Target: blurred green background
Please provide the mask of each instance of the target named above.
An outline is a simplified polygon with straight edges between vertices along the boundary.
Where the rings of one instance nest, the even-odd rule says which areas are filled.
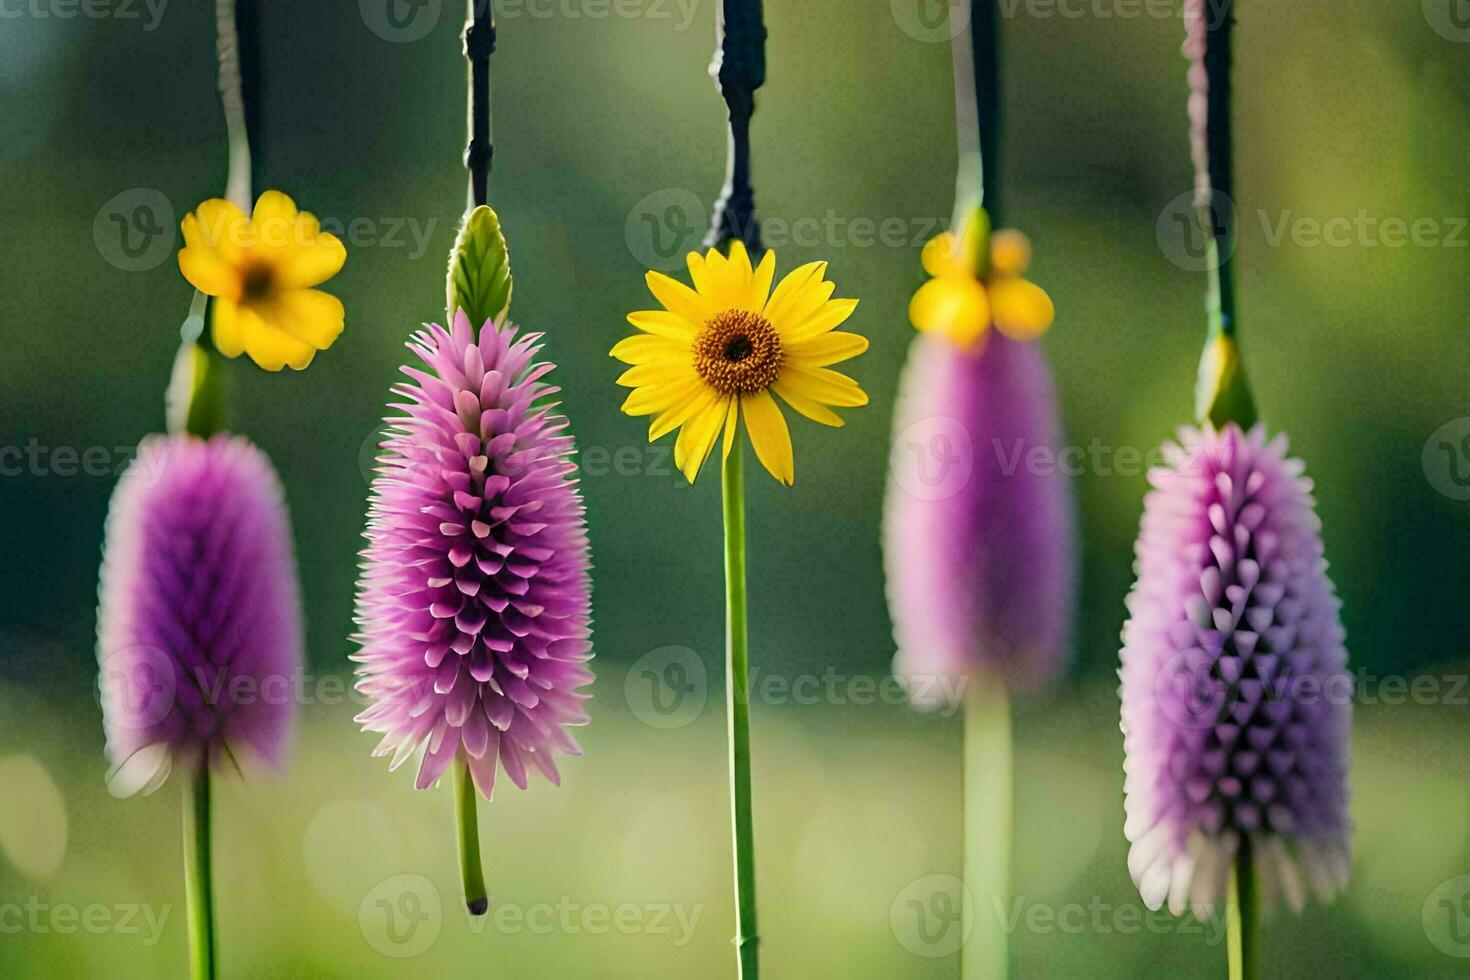
[[[416,794],[406,773],[388,774],[342,693],[368,453],[410,329],[442,314],[444,261],[463,200],[464,78],[458,4],[308,3],[262,2],[260,174],[345,234],[350,260],[329,287],[347,303],[347,333],[303,375],[232,364],[234,427],[262,444],[280,469],[292,507],[309,627],[310,689],[293,766],[277,781],[219,790],[217,879],[225,977],[359,977],[491,970],[501,976],[638,977],[734,976],[724,734],[719,499],[713,473],[690,490],[639,421],[620,416],[608,347],[627,331],[622,313],[647,305],[642,270],[696,241],[724,171],[723,107],[706,73],[714,37],[714,0],[505,0],[493,68],[496,153],[492,191],[513,251],[515,319],[544,332],[581,448],[594,557],[599,678],[583,758],[566,764],[563,789],[504,790],[481,814],[490,887],[507,917],[473,930],[459,911],[448,788]],[[1452,976],[1470,969],[1470,909],[1439,906],[1435,888],[1470,872],[1470,711],[1466,545],[1470,543],[1469,458],[1438,450],[1470,435],[1470,262],[1470,31],[1454,2],[1244,5],[1238,39],[1238,262],[1246,357],[1265,416],[1309,463],[1363,690],[1354,725],[1355,866],[1350,890],[1333,904],[1267,922],[1267,975]],[[223,187],[226,140],[215,87],[212,4],[27,0],[0,7],[1,450],[0,786],[0,976],[177,976],[186,963],[177,784],[144,801],[109,799],[94,685],[96,568],[107,500],[131,445],[162,426],[161,396],[190,294],[173,261],[178,217]],[[768,3],[769,73],[754,124],[756,194],[783,269],[822,257],[873,346],[852,368],[873,399],[838,432],[796,423],[797,485],[750,479],[753,662],[769,676],[836,678],[814,705],[771,696],[753,707],[763,958],[771,977],[955,977],[958,962],[904,916],[960,869],[959,723],[854,694],[884,680],[892,648],[881,579],[878,525],[892,400],[908,339],[906,300],[920,280],[918,251],[953,203],[953,120],[949,46],[933,0]],[[1072,446],[1095,447],[1075,480],[1083,532],[1076,655],[1065,683],[1018,706],[1017,895],[1049,911],[1012,936],[1016,976],[1223,976],[1225,950],[1212,926],[1143,918],[1125,867],[1114,669],[1144,476],[1131,461],[1189,419],[1204,289],[1170,217],[1190,185],[1178,10],[1129,0],[1006,0],[1006,209],[1035,241],[1034,279],[1049,288],[1060,314],[1047,338]],[[681,646],[709,669],[708,700],[673,729],[647,724],[639,658]],[[1440,695],[1395,705],[1387,677],[1432,678]],[[382,908],[409,916],[391,935]]]

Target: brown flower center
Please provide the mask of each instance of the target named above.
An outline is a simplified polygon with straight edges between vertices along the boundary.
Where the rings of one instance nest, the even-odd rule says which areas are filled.
[[[779,338],[770,322],[760,315],[746,310],[729,309],[708,320],[693,342],[692,349],[695,369],[703,380],[714,389],[727,394],[750,393],[765,390],[778,379],[783,356]]]
[[[265,299],[272,293],[274,285],[274,271],[271,265],[264,263],[252,263],[245,268],[242,276],[241,295],[241,300],[246,302]]]

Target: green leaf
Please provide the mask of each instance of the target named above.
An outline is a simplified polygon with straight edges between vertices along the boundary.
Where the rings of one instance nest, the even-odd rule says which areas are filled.
[[[1233,421],[1246,431],[1257,422],[1258,415],[1240,356],[1239,349],[1233,337],[1221,330],[1214,330],[1208,338],[1202,355],[1196,390],[1196,415],[1201,423],[1209,422],[1218,429]]]
[[[457,310],[463,309],[476,332],[488,320],[496,320],[508,309],[512,288],[508,250],[498,217],[490,207],[480,204],[469,213],[459,231],[450,258],[447,282],[447,311],[451,323]]]
[[[224,427],[224,374],[222,358],[214,349],[206,329],[205,317],[208,298],[196,289],[189,313],[181,328],[182,343],[175,359],[165,397],[167,431],[175,434],[186,433],[207,438]]]

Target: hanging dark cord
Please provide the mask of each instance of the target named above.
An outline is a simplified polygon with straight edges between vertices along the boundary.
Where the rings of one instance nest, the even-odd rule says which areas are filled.
[[[1207,333],[1196,390],[1196,416],[1219,427],[1233,421],[1248,429],[1259,417],[1245,373],[1237,338],[1238,328],[1233,261],[1237,243],[1231,106],[1232,34],[1234,26],[1234,0],[1185,0],[1186,40],[1184,50],[1189,60],[1191,151],[1195,172],[1194,207],[1199,230],[1206,240],[1207,289],[1206,294]]]
[[[1231,106],[1232,35],[1235,21],[1233,0],[1205,0],[1200,11],[1204,43],[1203,64],[1206,87],[1204,125],[1195,124],[1194,162],[1199,173],[1195,204],[1203,232],[1214,239],[1216,261],[1211,262],[1210,303],[1212,320],[1218,315],[1218,329],[1226,335],[1232,334],[1235,326],[1235,298],[1233,264],[1235,236],[1233,133]]]
[[[763,23],[761,0],[723,0],[717,19],[719,42],[710,70],[727,105],[729,116],[729,161],[726,181],[715,207],[705,245],[722,247],[735,239],[741,240],[754,257],[762,249],[751,180],[749,128],[755,105],[755,91],[765,82],[765,50],[766,30]]]
[[[982,202],[991,219],[992,227],[1000,227],[1003,220],[1000,189],[1001,81],[1001,34],[996,0],[974,0],[971,5],[971,25],[970,30],[974,93],[978,130],[978,146],[981,158],[981,186]]]
[[[262,69],[263,40],[260,9],[257,0],[235,0],[235,19],[238,38],[238,58],[245,127],[251,154],[251,182],[256,194],[270,186],[264,151],[262,104],[261,93],[265,91],[263,84]]]
[[[488,204],[488,185],[493,155],[490,126],[490,83],[489,62],[496,45],[496,31],[491,0],[468,0],[468,17],[463,35],[463,52],[469,63],[469,141],[464,154],[464,164],[469,173],[469,198],[471,207]]]

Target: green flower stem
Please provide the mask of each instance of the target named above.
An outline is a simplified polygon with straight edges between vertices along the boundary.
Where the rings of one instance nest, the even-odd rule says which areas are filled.
[[[1233,202],[1233,131],[1231,111],[1232,30],[1236,21],[1232,4],[1219,11],[1207,10],[1200,15],[1206,17],[1203,68],[1207,82],[1205,131],[1193,133],[1193,152],[1198,170],[1195,209],[1200,231],[1207,241],[1207,286],[1206,295],[1207,335],[1196,387],[1196,414],[1199,420],[1221,427],[1232,421],[1247,429],[1257,420],[1257,412],[1243,366],[1238,345],[1234,260],[1237,242],[1236,211]]]
[[[973,909],[974,929],[962,952],[962,977],[966,980],[1004,980],[1008,971],[1008,937],[1001,925],[1003,917],[998,913],[1009,906],[1011,848],[1014,822],[1012,733],[1009,695],[998,677],[974,678],[965,702],[964,725],[964,800],[963,805],[964,881]]]
[[[456,760],[454,784],[460,870],[466,907],[471,915],[483,915],[487,912],[489,903],[482,867],[477,818],[477,791],[473,783],[467,760],[462,757]]]
[[[738,976],[743,980],[757,980],[759,974],[755,876],[755,858],[752,815],[749,719],[749,666],[747,620],[745,526],[742,461],[744,440],[740,437],[724,462],[722,488],[725,555],[727,642],[727,699],[737,921]]]
[[[218,67],[218,84],[227,131],[229,153],[226,197],[248,215],[252,209],[252,159],[243,90],[240,35],[236,14],[236,0],[216,0],[216,20]]]
[[[1231,869],[1227,902],[1227,954],[1230,980],[1256,980],[1256,950],[1257,898],[1249,841],[1243,842]]]
[[[184,833],[184,865],[188,929],[190,941],[191,977],[195,980],[212,980],[216,975],[216,951],[214,927],[211,846],[211,780],[208,762],[203,760],[185,788],[183,811]]]
[[[176,355],[169,383],[165,393],[166,429],[171,434],[186,434],[207,438],[224,427],[225,384],[223,359],[214,348],[211,337],[205,327],[207,296],[196,290],[191,305],[189,314],[181,328],[181,345]]]

